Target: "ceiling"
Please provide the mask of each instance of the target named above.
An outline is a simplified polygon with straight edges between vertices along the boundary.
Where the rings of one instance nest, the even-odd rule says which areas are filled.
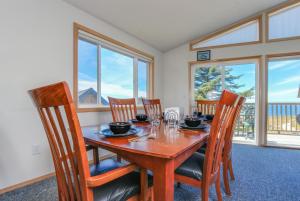
[[[200,36],[204,35],[249,16],[280,3],[286,0],[63,0],[74,6],[85,11],[90,14],[142,40],[160,51],[165,52]]]

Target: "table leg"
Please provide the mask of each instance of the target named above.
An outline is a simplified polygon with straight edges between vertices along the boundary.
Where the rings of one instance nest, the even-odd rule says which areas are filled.
[[[161,163],[156,163],[156,166],[153,171],[154,177],[154,201],[173,201],[174,199],[174,161],[172,160],[168,160],[164,161],[159,162]]]

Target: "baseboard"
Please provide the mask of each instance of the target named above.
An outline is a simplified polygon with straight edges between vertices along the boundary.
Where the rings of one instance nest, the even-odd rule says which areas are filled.
[[[2,189],[0,189],[0,195],[11,191],[17,190],[17,189],[25,187],[44,180],[52,177],[55,176],[55,172],[52,172],[45,175],[40,176],[29,180],[24,181],[14,185],[6,187]],[[115,154],[106,154],[108,155],[101,156],[100,155],[99,160],[104,160],[115,156]],[[91,160],[90,159],[89,164],[93,164],[93,160]]]
[[[36,183],[49,178],[55,176],[55,172],[51,172],[51,173],[37,177],[20,183],[7,187],[6,187],[2,189],[0,189],[0,195],[17,189]]]

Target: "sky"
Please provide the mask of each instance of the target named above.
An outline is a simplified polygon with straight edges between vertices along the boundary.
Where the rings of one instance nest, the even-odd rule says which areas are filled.
[[[300,98],[297,98],[300,85],[300,59],[289,59],[291,60],[271,61],[269,63],[269,67],[268,72],[269,76],[268,85],[269,97],[270,101],[275,102],[300,102]]]
[[[106,48],[102,47],[101,50],[101,73],[99,73],[101,78],[101,96],[107,100],[108,96],[119,98],[129,98],[133,97],[133,58],[129,56],[118,53]],[[92,88],[97,92],[97,74],[98,76],[97,67],[97,45],[92,44],[82,40],[79,40],[78,57],[78,76],[79,80],[78,83],[79,91],[90,88]],[[145,96],[147,89],[147,63],[140,61],[138,63],[138,97]]]
[[[300,59],[291,59],[287,60],[270,61],[268,65],[268,98],[269,102],[300,102],[300,98],[298,98],[298,92],[300,85]],[[244,65],[231,66],[233,70],[231,74],[238,75],[243,75],[238,82],[245,84],[245,87],[240,89],[242,90],[250,87],[255,85],[255,64],[242,64]]]

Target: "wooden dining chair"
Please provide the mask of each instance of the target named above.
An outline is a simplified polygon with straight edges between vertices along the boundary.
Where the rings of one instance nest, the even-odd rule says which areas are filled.
[[[142,98],[142,101],[146,115],[150,116],[148,115],[152,114],[159,115],[162,119],[162,110],[161,106],[160,99],[148,99]]]
[[[226,131],[229,126],[229,124],[234,116],[234,111],[237,106],[237,101],[239,96],[224,89],[219,102],[217,106],[215,116],[212,122],[210,130],[210,134],[208,138],[207,145],[206,153],[203,154],[196,152],[175,170],[175,180],[178,182],[184,183],[200,188],[202,191],[202,201],[208,201],[209,195],[209,188],[212,184],[216,184],[215,185],[218,201],[222,201],[222,197],[220,185],[220,170],[222,159]]]
[[[113,120],[115,122],[126,122],[128,121],[136,118],[137,111],[135,98],[124,99],[120,99],[109,97],[108,98],[109,102]]]
[[[197,110],[203,114],[201,115],[213,115],[215,114],[217,105],[219,101],[217,100],[196,100]]]
[[[232,122],[229,123],[229,126],[226,132],[225,137],[225,142],[224,146],[222,164],[223,162],[223,178],[225,189],[225,191],[227,195],[231,195],[230,187],[229,183],[228,174],[229,171],[231,179],[234,180],[234,176],[232,162],[232,141],[234,132],[236,125],[237,122],[240,116],[240,113],[243,107],[243,105],[245,101],[245,97],[240,97],[236,108],[234,112],[234,117],[232,118]],[[205,154],[206,150],[206,146],[203,146],[202,148],[198,150],[201,153]]]
[[[235,179],[233,171],[232,158],[232,141],[234,133],[235,128],[238,120],[240,116],[240,113],[246,100],[245,97],[240,97],[236,108],[234,112],[234,116],[229,124],[229,126],[226,132],[225,139],[225,143],[223,153],[223,177],[225,189],[225,191],[227,195],[231,195],[231,193],[228,176],[228,171],[230,174],[230,176],[233,181]]]
[[[97,166],[93,165],[89,167],[85,144],[80,125],[72,98],[68,86],[65,82],[61,82],[55,84],[35,89],[29,91],[38,111],[46,133],[50,147],[55,168],[58,188],[59,201],[82,201],[105,200],[146,200],[151,191],[146,187],[152,185],[152,178],[147,176],[146,170],[141,171],[142,175],[140,178],[140,173],[135,171],[137,168],[134,164],[122,165],[109,159]]]

